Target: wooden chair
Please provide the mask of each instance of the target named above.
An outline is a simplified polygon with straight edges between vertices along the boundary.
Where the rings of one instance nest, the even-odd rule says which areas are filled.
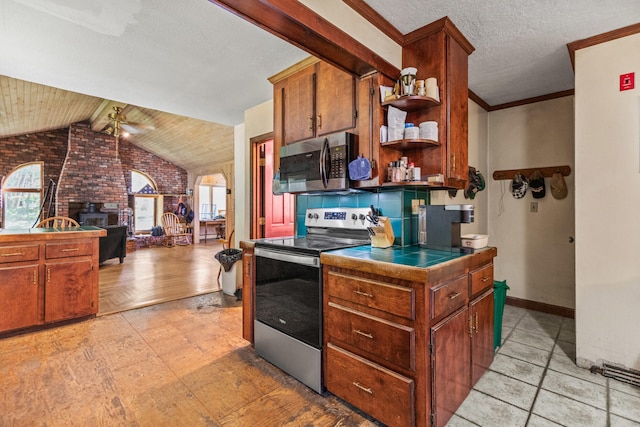
[[[165,234],[165,245],[171,247],[176,245],[188,245],[191,243],[189,239],[190,233],[186,229],[185,224],[180,222],[178,216],[171,212],[164,212],[161,218],[162,227]]]
[[[231,247],[230,246],[233,236],[235,230],[232,230],[228,238],[223,238],[219,239],[219,242],[223,245],[223,249],[227,249]]]
[[[79,223],[73,219],[68,217],[58,216],[54,216],[41,221],[34,227],[39,228],[62,228],[79,227]]]

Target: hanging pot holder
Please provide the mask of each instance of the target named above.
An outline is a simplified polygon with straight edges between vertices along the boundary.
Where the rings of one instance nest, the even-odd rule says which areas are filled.
[[[366,158],[359,155],[356,159],[350,162],[348,166],[349,174],[350,179],[356,181],[362,180],[366,180],[371,178],[371,165],[370,160]]]

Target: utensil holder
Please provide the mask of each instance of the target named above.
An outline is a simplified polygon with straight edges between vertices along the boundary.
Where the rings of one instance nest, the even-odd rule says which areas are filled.
[[[393,245],[394,241],[394,235],[392,227],[390,221],[387,217],[378,217],[379,221],[377,225],[371,227],[374,234],[371,237],[371,246],[379,248],[387,248]]]

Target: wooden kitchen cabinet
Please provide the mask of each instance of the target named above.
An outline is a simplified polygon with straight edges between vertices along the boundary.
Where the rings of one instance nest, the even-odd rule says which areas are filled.
[[[310,58],[274,76],[270,80],[274,87],[274,153],[278,153],[281,146],[308,139],[342,131],[354,130],[356,123],[356,80],[354,76],[316,58]],[[280,161],[276,161],[273,165],[277,171]]]
[[[466,306],[431,328],[432,370],[432,407],[435,426],[444,426],[465,399],[470,390],[469,380],[470,376],[470,324],[467,307]]]
[[[98,243],[99,237],[107,234],[105,230],[94,227],[82,227],[90,230],[84,231],[50,232],[2,235],[0,232],[0,332],[11,331],[71,319],[96,315],[98,308]]]
[[[489,289],[484,294],[470,302],[469,315],[473,323],[473,332],[471,338],[471,388],[475,385],[483,374],[489,367],[493,361],[494,353],[494,302],[493,289]]]
[[[240,246],[243,252],[242,257],[242,303],[243,307],[242,328],[242,334],[244,339],[253,343],[254,341],[254,327],[255,309],[254,305],[255,285],[255,264],[254,247],[252,242],[241,241]]]
[[[359,83],[359,108],[361,120],[358,125],[360,140],[359,153],[370,153],[370,158],[376,165],[370,180],[353,183],[355,187],[417,185],[439,188],[465,188],[468,177],[468,55],[474,51],[473,47],[448,18],[444,18],[423,28],[418,32],[407,35],[407,41],[403,46],[402,61],[403,67],[417,67],[417,80],[435,77],[439,88],[439,101],[417,96],[407,96],[388,102],[381,102],[380,85],[393,86],[393,81],[386,77],[376,75],[363,77]],[[386,125],[389,105],[407,112],[406,123],[412,123],[417,126],[426,121],[436,121],[438,125],[438,141],[419,140],[399,140],[380,143],[380,125]],[[404,155],[420,169],[422,180],[417,182],[391,183],[387,177],[388,162],[397,160]],[[369,90],[371,94],[370,103],[373,109],[369,109],[363,90]],[[441,182],[427,182],[429,177],[442,176]],[[368,112],[369,121],[361,119]]]
[[[494,247],[448,262],[446,266],[421,269],[365,259],[353,259],[327,253],[322,255],[324,288],[324,376],[327,390],[390,426],[444,426],[468,395],[472,387],[488,368],[493,360],[493,258],[497,253]],[[395,397],[389,398],[388,391],[392,389]]]
[[[12,266],[8,267],[0,264],[0,332],[3,331],[17,329],[33,325],[38,322],[38,265],[34,264],[19,266]]]

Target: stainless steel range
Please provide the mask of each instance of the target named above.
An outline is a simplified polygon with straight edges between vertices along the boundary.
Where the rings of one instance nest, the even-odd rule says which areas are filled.
[[[306,210],[305,222],[307,236],[257,240],[255,244],[256,282],[254,339],[256,353],[320,394],[323,390],[322,367],[322,267],[320,260],[320,252],[342,248],[370,244],[367,216],[370,212],[369,208],[322,208]]]

